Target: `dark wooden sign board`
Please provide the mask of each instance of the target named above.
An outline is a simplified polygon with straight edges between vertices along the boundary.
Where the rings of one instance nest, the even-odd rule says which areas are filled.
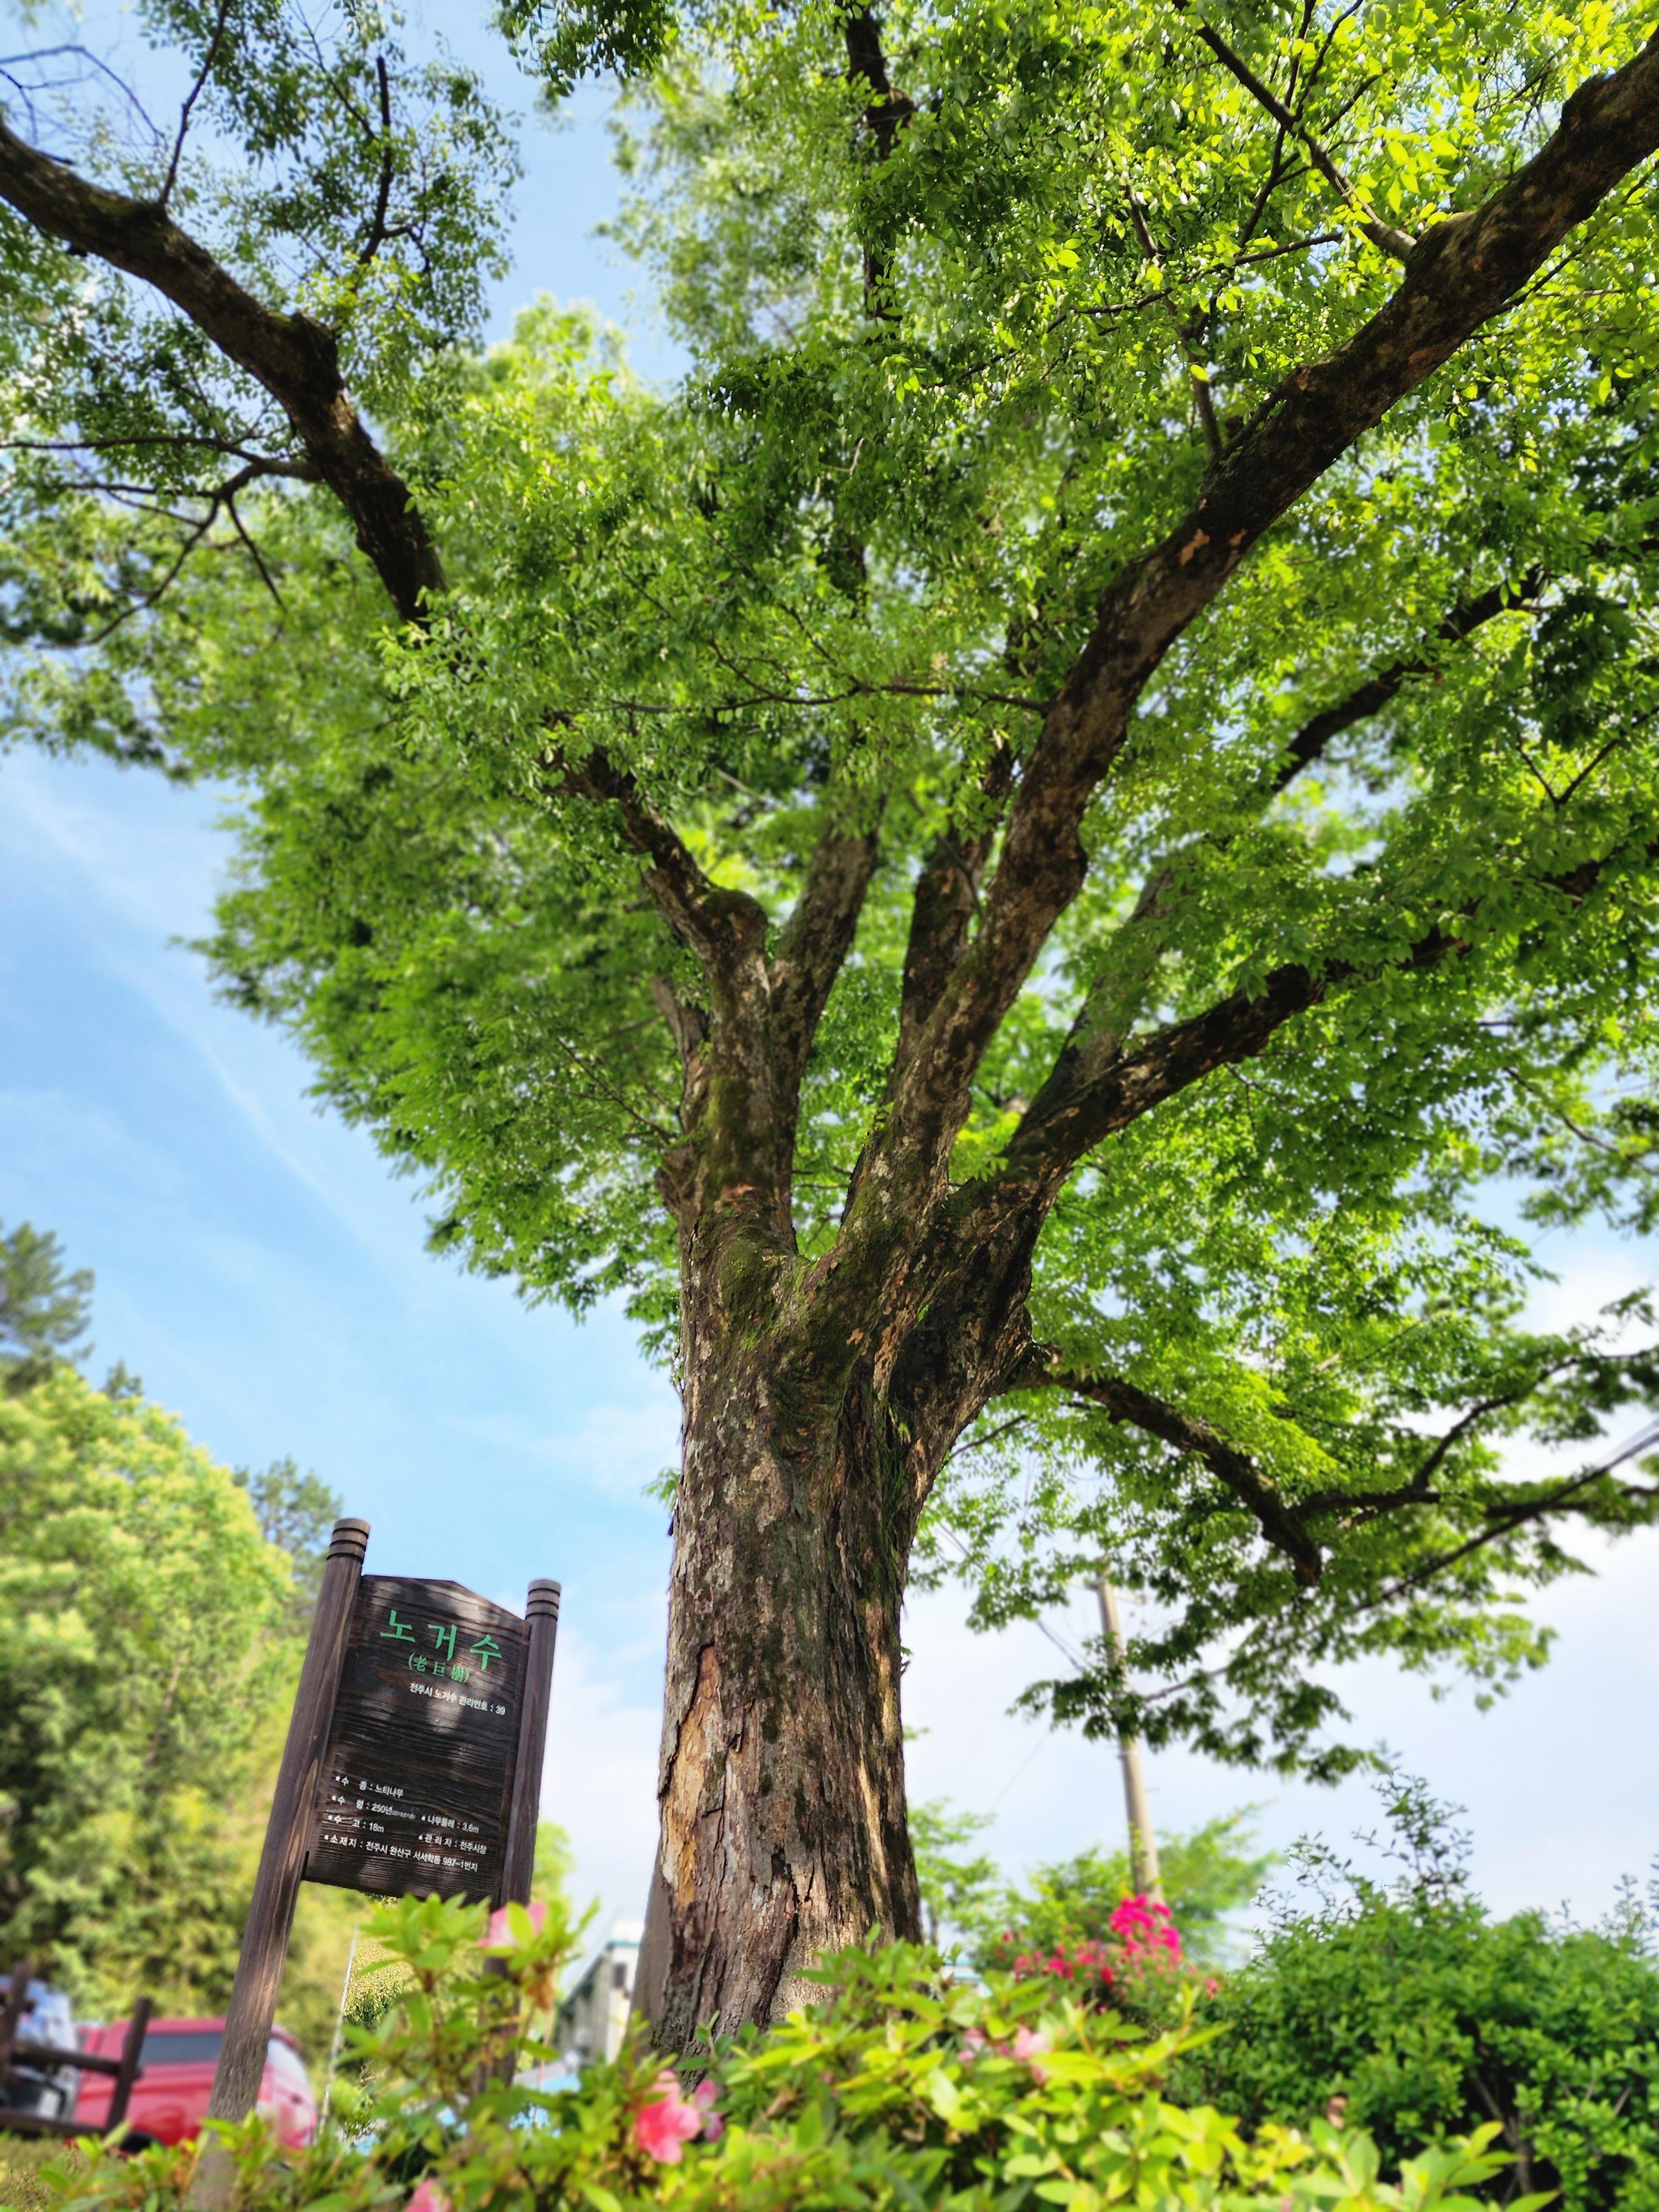
[[[301,1879],[380,1894],[459,1895],[495,1904],[529,1901],[559,1601],[557,1583],[532,1582],[523,1620],[449,1581],[362,1576],[368,1524],[347,1519],[333,1530],[258,1867],[209,2107],[210,2119],[242,2120],[253,2108],[260,2086]],[[210,2138],[198,2160],[187,2200],[196,2212],[223,2212],[235,2193],[235,2163],[222,2144]]]
[[[526,1621],[451,1582],[374,1576],[359,1583],[325,1757],[311,1814],[303,1879],[378,1894],[458,1894],[497,1901],[504,1896],[507,1837],[516,1765],[529,1642]]]

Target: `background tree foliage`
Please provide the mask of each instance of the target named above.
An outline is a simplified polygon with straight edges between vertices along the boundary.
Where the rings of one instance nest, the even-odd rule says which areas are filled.
[[[191,1443],[175,1419],[130,1390],[97,1390],[62,1357],[40,1378],[22,1384],[15,1364],[0,1398],[0,1604],[8,1625],[9,1692],[0,1723],[0,1959],[27,1957],[70,1990],[83,2015],[119,2011],[143,1989],[165,2008],[216,2009],[227,1994],[310,1607],[301,1585],[315,1570],[320,1513],[331,1521],[337,1501],[285,1462],[261,1475],[234,1477]],[[88,1271],[66,1272],[56,1243],[24,1227],[0,1242],[0,1265],[14,1291],[7,1326],[35,1360],[57,1315],[56,1347],[84,1332],[92,1285]]]
[[[5,1814],[3,1940],[11,1955],[51,1952],[56,1972],[93,2004],[137,1981],[175,1991],[222,1980],[239,1936],[225,1899],[236,1863],[224,1836],[223,1806],[256,1781],[250,1756],[281,1679],[283,1656],[277,1635],[287,1577],[234,1486],[158,1408],[110,1401],[67,1369],[0,1410],[7,1540],[0,1581],[12,1630],[12,1692],[0,1732]]]
[[[94,1279],[90,1269],[67,1270],[57,1237],[25,1222],[9,1236],[0,1236],[0,1381],[8,1395],[18,1395],[47,1376],[59,1359],[83,1357]]]
[[[226,991],[301,1036],[325,1094],[433,1188],[437,1243],[578,1310],[616,1293],[678,1358],[688,1394],[665,1742],[665,1867],[692,1868],[718,1745],[738,1745],[779,1929],[913,1920],[894,1680],[906,1563],[967,1576],[983,1622],[1040,1606],[1087,1567],[1150,1601],[1127,1650],[1035,1692],[1058,1717],[1329,1776],[1352,1762],[1330,1667],[1377,1654],[1497,1688],[1547,1648],[1518,1596],[1576,1567],[1567,1532],[1650,1524],[1659,1493],[1602,1448],[1603,1426],[1657,1382],[1644,1296],[1549,1331],[1529,1322],[1535,1226],[1654,1218],[1655,319],[1652,183],[1659,61],[1634,10],[1407,0],[918,6],[512,6],[506,27],[555,94],[589,65],[633,72],[627,240],[652,271],[691,367],[673,392],[643,388],[586,323],[544,303],[487,355],[471,343],[512,154],[466,72],[408,58],[389,19],[355,8],[321,45],[276,0],[146,0],[194,88],[175,125],[101,125],[17,64],[0,144],[10,681],[14,731],[233,780],[244,792],[242,864],[210,945]],[[676,1921],[686,2033],[699,1943]],[[854,1834],[872,1854],[826,1906]]]
[[[1019,1953],[1048,1951],[1109,1941],[1114,1910],[1134,1893],[1128,1851],[1092,1848],[1066,1860],[1035,1867],[1024,1885],[1009,1885],[993,1911],[980,1919],[978,1948],[984,1964]],[[1245,1814],[1224,1815],[1159,1841],[1163,1896],[1180,1936],[1183,1957],[1192,1964],[1218,1966],[1236,1954],[1241,1941],[1228,1917],[1253,1903],[1276,1861],[1273,1856],[1251,1853]]]
[[[951,1813],[941,1800],[911,1807],[910,1819],[928,1940],[948,1951],[965,1952],[980,1968],[1003,1966],[1017,1954],[1043,1954],[1110,1941],[1112,1914],[1136,1890],[1128,1850],[1091,1847],[1067,1859],[1034,1866],[1023,1881],[1007,1881],[989,1854],[963,1855],[976,1837],[994,1823],[987,1816]],[[1249,1809],[1158,1838],[1163,1895],[1180,1936],[1183,1957],[1196,1965],[1219,1966],[1236,1958],[1243,1941],[1230,1917],[1255,1901],[1278,1857],[1252,1851]]]

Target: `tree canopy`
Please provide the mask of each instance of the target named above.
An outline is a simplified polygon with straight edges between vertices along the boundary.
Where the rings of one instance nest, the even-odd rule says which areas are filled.
[[[692,1865],[709,1698],[763,1765],[757,1669],[896,1608],[909,1554],[973,1580],[982,1620],[1035,1607],[1086,1565],[1152,1601],[1150,1626],[1041,1696],[1089,1724],[1329,1774],[1351,1759],[1328,1668],[1374,1653],[1498,1685],[1545,1648],[1515,1595],[1571,1568],[1566,1528],[1650,1523],[1659,1494],[1601,1448],[1605,1423],[1655,1387],[1644,1297],[1550,1331],[1528,1322],[1540,1226],[1654,1219],[1655,259],[1659,52],[1632,9],[1305,0],[795,7],[513,4],[505,27],[552,96],[591,66],[625,71],[626,241],[653,276],[690,368],[672,391],[641,383],[609,335],[544,301],[497,347],[474,343],[512,153],[470,76],[404,55],[389,19],[355,9],[322,44],[277,0],[146,0],[191,88],[175,124],[100,128],[24,73],[0,131],[13,728],[238,784],[243,855],[210,946],[226,992],[301,1037],[326,1097],[432,1188],[437,1244],[579,1310],[617,1293],[677,1359],[688,1400],[665,1749],[665,1867]],[[818,1594],[710,1662],[725,1590],[765,1607],[798,1572]],[[794,1510],[833,1536],[819,1565],[769,1550]],[[1521,1439],[1582,1452],[1565,1475],[1528,1476]],[[902,1759],[894,1699],[872,1689],[880,1757]]]

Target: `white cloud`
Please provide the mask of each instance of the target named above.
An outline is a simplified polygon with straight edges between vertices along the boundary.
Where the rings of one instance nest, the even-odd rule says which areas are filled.
[[[618,1396],[587,1405],[574,1420],[552,1431],[532,1428],[513,1416],[487,1412],[453,1422],[455,1429],[477,1439],[509,1444],[516,1454],[554,1473],[561,1481],[578,1481],[601,1493],[639,1499],[647,1481],[678,1459],[680,1407],[678,1395],[667,1377],[635,1358],[624,1371],[633,1387],[628,1401]]]
[[[1652,1281],[1659,1267],[1651,1240],[1617,1236],[1600,1226],[1571,1232],[1553,1231],[1534,1241],[1534,1255],[1549,1268],[1554,1279],[1535,1286],[1528,1302],[1528,1320],[1542,1330],[1564,1330],[1594,1321],[1611,1302]]]

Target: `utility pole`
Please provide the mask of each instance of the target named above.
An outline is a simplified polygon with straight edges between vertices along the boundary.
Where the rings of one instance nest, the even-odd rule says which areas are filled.
[[[1132,1877],[1137,1893],[1161,1902],[1163,1894],[1158,1846],[1146,1791],[1140,1742],[1135,1735],[1120,1731],[1118,1738],[1127,1820]],[[1103,1632],[1109,1656],[1121,1662],[1125,1650],[1114,1587],[1103,1572],[1096,1583]]]

